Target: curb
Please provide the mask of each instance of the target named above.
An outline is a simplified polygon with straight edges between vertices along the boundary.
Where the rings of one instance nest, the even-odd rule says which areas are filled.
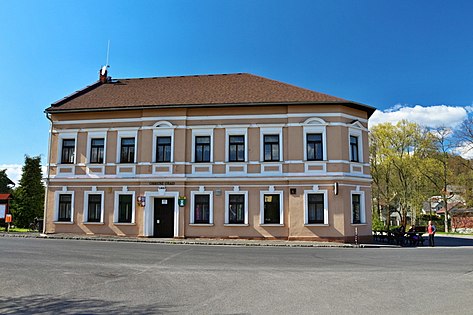
[[[366,245],[362,244],[350,244],[323,242],[305,242],[283,241],[261,240],[237,240],[215,239],[166,239],[144,238],[116,237],[87,236],[71,235],[51,235],[36,233],[0,233],[0,237],[28,238],[49,239],[76,240],[84,240],[108,242],[118,242],[141,243],[177,245],[195,245],[214,246],[267,247],[306,247],[329,248],[361,248],[370,247],[371,244]],[[374,243],[373,245],[377,247]]]

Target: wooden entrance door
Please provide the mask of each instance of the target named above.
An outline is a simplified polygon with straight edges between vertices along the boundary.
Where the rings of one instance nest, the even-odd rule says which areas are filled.
[[[174,205],[175,201],[174,198],[155,198],[154,201],[154,237],[161,237],[165,238],[170,237],[174,237]]]

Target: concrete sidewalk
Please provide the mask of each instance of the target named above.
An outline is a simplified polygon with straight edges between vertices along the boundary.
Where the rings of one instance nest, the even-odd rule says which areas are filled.
[[[379,244],[358,244],[360,245],[332,242],[300,241],[274,240],[260,240],[238,239],[218,239],[196,238],[177,239],[171,238],[146,238],[136,237],[116,236],[94,235],[59,234],[43,234],[31,232],[25,233],[12,233],[0,232],[0,237],[34,238],[51,239],[85,240],[100,241],[123,242],[151,243],[175,245],[209,245],[232,246],[256,246],[279,247],[318,247],[341,248],[379,247]]]

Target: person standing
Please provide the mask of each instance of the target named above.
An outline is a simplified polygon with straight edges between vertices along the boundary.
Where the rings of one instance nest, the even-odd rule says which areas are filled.
[[[435,246],[434,237],[436,230],[436,228],[434,224],[432,224],[432,221],[429,221],[428,224],[428,228],[427,228],[429,236],[429,246],[433,247]]]

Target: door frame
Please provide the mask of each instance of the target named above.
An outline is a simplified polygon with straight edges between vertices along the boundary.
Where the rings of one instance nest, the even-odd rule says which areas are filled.
[[[167,192],[160,191],[156,192],[145,192],[145,197],[146,203],[144,211],[144,236],[154,236],[154,203],[155,199],[174,198],[174,237],[179,237],[179,209],[178,202],[179,192]]]

